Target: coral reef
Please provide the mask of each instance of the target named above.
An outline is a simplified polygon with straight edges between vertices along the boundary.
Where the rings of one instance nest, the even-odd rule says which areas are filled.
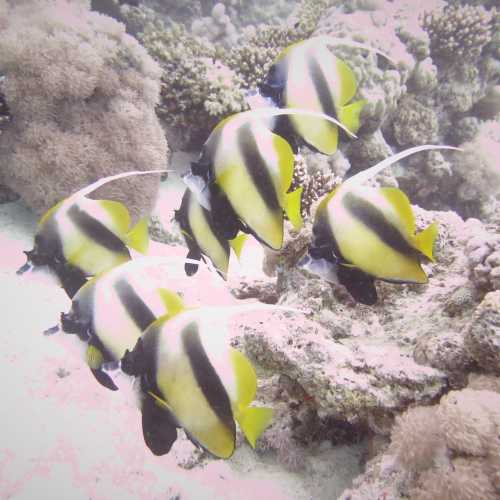
[[[166,164],[167,145],[154,111],[159,92],[159,68],[136,41],[125,33],[124,26],[109,18],[89,11],[83,6],[62,0],[37,3],[35,10],[31,2],[16,4],[8,13],[9,25],[0,31],[0,71],[5,77],[3,92],[12,118],[0,136],[0,181],[19,193],[34,211],[42,213],[62,198],[100,177],[127,170],[164,169]],[[97,191],[94,195],[125,202],[135,218],[150,212],[159,180],[155,175],[119,180]]]
[[[492,391],[467,388],[460,391],[453,391],[443,397],[437,406],[412,408],[396,419],[391,435],[392,441],[387,451],[370,462],[366,473],[355,480],[352,489],[344,491],[342,499],[384,498],[400,498],[404,496],[417,499],[464,499],[478,498],[485,499],[496,498],[500,490],[498,471],[500,448],[498,440],[498,427],[500,423],[500,394]]]
[[[483,7],[467,5],[463,6],[455,5],[450,5],[441,10],[436,10],[426,14],[423,20],[423,28],[429,34],[431,55],[443,59],[476,59],[480,54],[483,47],[491,41],[492,14]]]

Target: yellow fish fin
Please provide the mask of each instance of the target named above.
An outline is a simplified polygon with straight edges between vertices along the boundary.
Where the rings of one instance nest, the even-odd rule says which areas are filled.
[[[104,361],[104,357],[102,353],[98,348],[91,344],[89,344],[87,348],[86,355],[86,362],[89,367],[93,370],[98,370],[102,365]]]
[[[357,89],[357,85],[356,78],[352,70],[345,62],[338,58],[336,58],[336,68],[339,79],[338,83],[339,87],[336,104],[338,108],[343,106],[355,96]],[[339,120],[344,123],[342,119]]]
[[[237,386],[237,404],[238,408],[245,408],[251,404],[255,397],[257,389],[257,380],[255,371],[252,365],[246,356],[238,350],[231,348],[231,358],[234,371],[236,376]]]
[[[438,234],[438,222],[433,222],[425,229],[419,233],[415,236],[416,246],[421,253],[427,257],[430,261],[435,262],[433,255],[433,248],[435,240]]]
[[[279,160],[279,164],[282,186],[285,192],[288,190],[292,182],[294,167],[294,158],[293,151],[289,143],[279,135],[273,133],[273,145],[278,155]]]
[[[67,200],[63,199],[56,204],[45,212],[45,213],[41,218],[38,224],[39,228],[40,227],[46,223],[54,214],[60,207],[64,201],[66,201]]]
[[[397,188],[391,187],[384,187],[379,189],[384,198],[391,203],[403,223],[408,235],[411,240],[415,233],[416,228],[414,215],[408,198],[404,192]]]
[[[169,317],[173,317],[181,312],[186,309],[185,304],[177,293],[171,291],[165,288],[161,288],[158,292],[164,303],[167,309]]]
[[[255,448],[257,438],[258,438],[269,425],[273,416],[273,411],[271,408],[259,407],[247,407],[247,408],[239,412],[237,418],[238,423],[246,438],[252,447]]]
[[[359,130],[360,126],[360,115],[363,108],[368,101],[365,99],[359,100],[351,104],[338,108],[338,118],[351,132],[355,133]]]
[[[297,189],[285,195],[285,206],[284,208],[287,215],[295,230],[300,230],[303,225],[303,220],[301,212],[301,201],[303,188],[302,186]]]
[[[146,216],[139,220],[137,224],[126,234],[126,243],[129,247],[134,249],[144,254],[147,252],[149,245],[148,221],[148,217]]]
[[[129,228],[130,224],[130,217],[128,209],[121,203],[116,201],[108,200],[99,200],[95,201],[108,213],[112,220],[112,228],[114,232],[123,237],[127,232]]]
[[[248,235],[244,233],[241,233],[231,240],[229,240],[229,243],[231,247],[234,251],[238,259],[239,259],[244,245],[248,237]]]

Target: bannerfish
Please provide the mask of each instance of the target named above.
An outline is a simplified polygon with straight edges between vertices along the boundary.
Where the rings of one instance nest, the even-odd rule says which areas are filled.
[[[147,251],[149,239],[146,218],[141,219],[134,227],[130,229],[130,216],[126,207],[118,201],[89,199],[86,195],[108,182],[127,176],[166,172],[164,170],[138,171],[122,173],[101,179],[56,204],[41,217],[36,231],[34,248],[26,253],[28,262],[16,272],[22,274],[33,266],[46,265],[55,272],[70,299],[86,281],[87,277],[96,275],[114,266],[130,260],[129,247],[143,253]]]
[[[103,364],[120,360],[128,349],[132,349],[143,331],[159,317],[177,312],[183,305],[179,296],[174,292],[166,288],[160,287],[154,275],[158,275],[159,267],[171,260],[167,258],[151,257],[143,257],[114,267],[92,278],[83,285],[73,297],[70,312],[61,314],[60,328],[66,333],[75,334],[83,341],[87,343],[86,362],[97,380],[106,388],[113,390],[119,389],[111,378],[101,369]],[[55,333],[54,329],[49,329],[46,333]]]
[[[236,114],[223,120],[216,126],[203,146],[199,159],[191,164],[192,177],[202,179],[198,183],[199,203],[211,212],[215,230],[226,240],[232,240],[240,230],[253,235],[261,242],[273,249],[281,248],[283,240],[283,210],[295,228],[301,228],[302,220],[300,207],[302,187],[290,193],[288,191],[292,182],[294,159],[292,148],[286,140],[271,131],[265,124],[265,120],[275,116],[298,114],[311,117],[319,121],[328,120],[334,123],[338,121],[321,113],[294,109],[261,108]]]
[[[213,221],[211,212],[201,205],[188,187],[184,193],[179,210],[175,210],[175,218],[179,224],[188,248],[187,259],[198,261],[207,257],[211,260],[220,275],[225,278],[227,274],[231,247],[235,252],[236,256],[239,257],[247,235],[240,234],[231,240],[225,239],[215,226]],[[198,271],[198,265],[192,262],[185,262],[185,272],[190,277]]]
[[[229,458],[235,450],[236,420],[251,446],[255,447],[256,440],[269,424],[273,413],[271,409],[250,406],[256,395],[257,383],[255,370],[247,358],[229,345],[226,327],[221,319],[230,310],[241,310],[241,307],[213,308],[206,307],[190,310],[182,310],[175,316],[169,316],[156,320],[144,333],[133,350],[125,354],[121,361],[121,371],[139,378],[144,398],[149,399],[170,416],[169,432],[163,428],[164,436],[170,434],[170,447],[177,439],[177,428],[183,428],[191,441],[219,458]],[[149,434],[148,425],[152,424],[143,417],[143,432],[145,436]]]
[[[372,305],[378,299],[373,279],[397,283],[426,283],[428,278],[421,266],[421,258],[433,260],[433,245],[438,232],[437,224],[433,223],[417,234],[415,218],[407,196],[399,189],[390,187],[375,188],[360,185],[389,165],[419,151],[439,149],[459,149],[448,146],[423,145],[408,149],[390,157],[376,165],[349,178],[322,199],[316,210],[313,227],[313,240],[305,257],[297,265],[331,282],[343,284],[354,298],[361,303]]]
[[[363,99],[350,103],[357,91],[357,79],[348,64],[334,55],[328,46],[335,44],[351,46],[379,53],[390,60],[386,55],[374,48],[357,42],[322,35],[292,44],[281,52],[270,69],[266,79],[259,87],[260,92],[264,97],[272,99],[276,106],[283,108],[298,108],[321,112],[329,116],[336,118],[352,132],[356,133],[360,126],[360,114],[367,101]],[[333,123],[305,116],[291,115],[287,120],[291,125],[292,130],[308,144],[320,152],[329,155],[335,153],[338,143],[338,126]],[[289,136],[286,125],[277,125],[276,133],[284,129],[285,137]]]

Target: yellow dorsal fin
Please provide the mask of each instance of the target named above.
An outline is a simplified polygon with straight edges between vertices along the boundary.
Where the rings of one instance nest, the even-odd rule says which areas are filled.
[[[231,240],[229,240],[229,243],[231,247],[234,251],[238,259],[239,259],[244,245],[248,237],[248,235],[240,232],[236,237]]]
[[[415,237],[416,245],[419,251],[429,259],[433,262],[435,262],[433,255],[433,248],[435,240],[438,234],[438,226],[437,222],[433,222],[425,229],[419,233]]]
[[[284,208],[287,215],[295,230],[300,230],[303,225],[303,220],[301,212],[301,201],[303,188],[302,186],[292,192],[285,195],[285,206]]]
[[[182,300],[178,294],[169,290],[165,288],[159,289],[159,293],[165,305],[168,312],[168,316],[171,317],[176,315],[186,309],[186,308]]]
[[[294,157],[292,148],[288,142],[277,134],[273,134],[273,145],[278,155],[279,166],[282,186],[285,192],[288,190],[292,182],[294,167]]]
[[[130,223],[130,216],[127,208],[121,203],[116,201],[110,200],[97,200],[96,202],[108,213],[112,220],[112,228],[120,237],[124,237],[129,229]]]
[[[252,447],[255,448],[256,440],[269,425],[273,415],[273,411],[271,408],[257,407],[248,407],[237,415],[237,421],[246,438]]]
[[[126,235],[126,242],[129,247],[134,249],[144,254],[147,252],[149,245],[148,221],[148,217],[142,217],[138,222]]]
[[[341,122],[351,131],[355,133],[359,130],[360,126],[360,115],[363,108],[367,102],[364,98],[363,100],[359,100],[353,103],[339,108],[338,111],[338,117]]]
[[[404,192],[397,188],[391,187],[381,187],[380,191],[384,198],[391,203],[397,213],[405,228],[410,239],[413,239],[415,232],[415,218],[408,198]]]
[[[86,363],[92,370],[96,370],[100,368],[104,362],[104,358],[102,352],[98,348],[91,344],[89,344],[87,348],[86,355]]]
[[[65,200],[67,199],[63,199],[46,211],[46,212],[41,218],[38,225],[40,227],[46,223],[54,214],[60,207]]]
[[[336,105],[338,109],[343,106],[355,96],[357,89],[357,85],[356,78],[352,70],[345,62],[338,58],[336,58],[336,66],[339,79],[338,85],[339,85],[338,95],[336,96]]]

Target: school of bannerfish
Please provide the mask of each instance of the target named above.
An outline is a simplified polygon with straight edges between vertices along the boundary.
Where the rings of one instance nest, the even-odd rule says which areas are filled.
[[[174,291],[149,281],[148,276],[169,259],[145,256],[132,259],[129,247],[146,254],[148,246],[147,220],[143,219],[131,229],[128,208],[115,201],[90,199],[86,196],[102,185],[125,176],[160,173],[159,171],[129,172],[102,179],[59,202],[40,219],[35,236],[35,244],[19,274],[35,266],[49,266],[72,301],[71,308],[47,334],[61,331],[78,336],[85,347],[85,361],[98,382],[110,390],[118,390],[117,373],[136,378],[144,441],[154,455],[168,454],[181,427],[192,442],[217,457],[230,458],[236,446],[236,421],[252,448],[272,419],[272,409],[252,406],[257,390],[256,372],[248,359],[228,344],[227,317],[246,308],[275,310],[276,306],[260,304],[231,307],[188,307]],[[291,192],[296,144],[300,142],[325,155],[336,153],[340,130],[355,138],[365,100],[351,102],[357,92],[357,81],[348,64],[334,56],[330,47],[340,41],[323,35],[291,45],[279,55],[259,91],[264,101],[272,104],[236,114],[221,121],[212,131],[185,180],[187,187],[179,209],[175,213],[189,251],[183,265],[188,276],[195,274],[201,260],[209,260],[224,280],[228,272],[231,247],[238,257],[249,234],[274,251],[282,247],[285,214],[297,231],[302,227],[301,204],[302,187]],[[344,285],[355,300],[368,305],[377,302],[375,279],[399,283],[427,283],[427,277],[421,266],[421,259],[433,260],[433,243],[439,231],[436,222],[417,234],[414,215],[408,197],[397,188],[372,188],[363,184],[383,169],[412,154],[425,150],[458,148],[439,145],[424,145],[406,149],[347,179],[320,201],[313,218],[313,240],[298,266],[329,281]],[[362,49],[375,50],[346,40],[341,41]]]

